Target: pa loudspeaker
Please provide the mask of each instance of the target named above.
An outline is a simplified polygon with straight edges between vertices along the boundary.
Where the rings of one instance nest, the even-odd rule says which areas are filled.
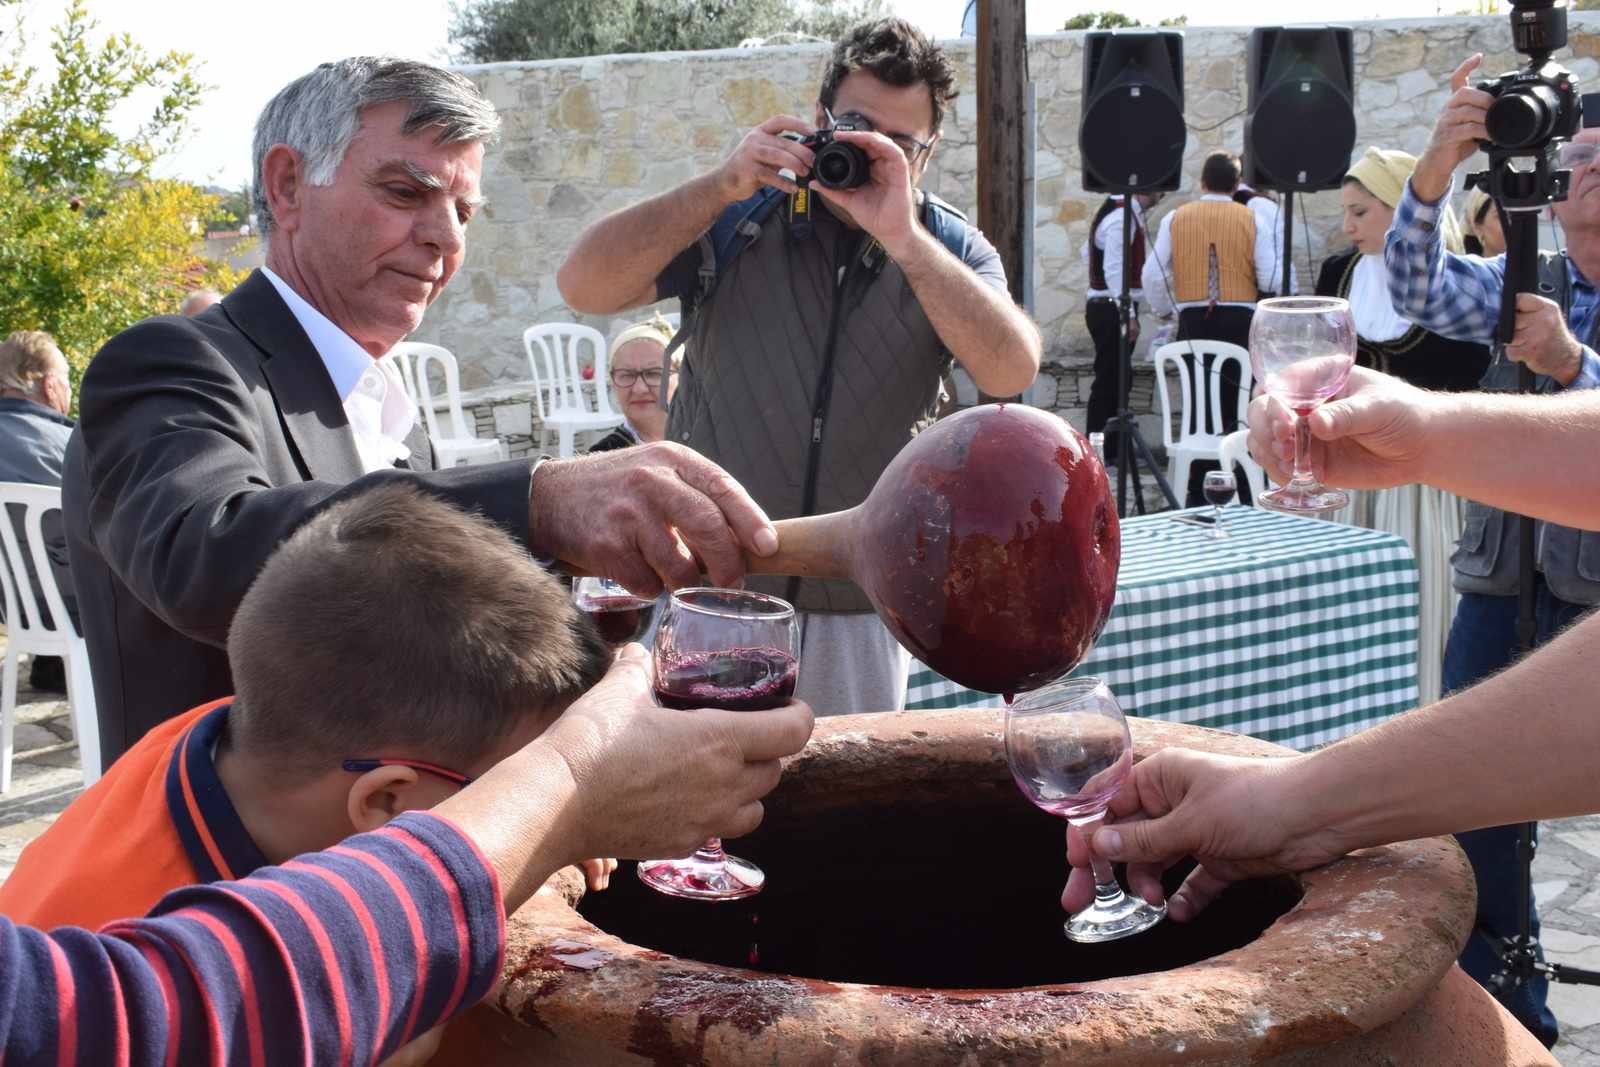
[[[1269,27],[1252,30],[1248,44],[1248,114],[1244,129],[1244,181],[1256,189],[1311,191],[1338,188],[1345,174],[1355,145],[1352,31],[1347,27]]]
[[[1172,31],[1092,32],[1085,35],[1083,92],[1079,144],[1085,191],[1120,193],[1175,190],[1179,187],[1186,136],[1183,114],[1182,34]]]

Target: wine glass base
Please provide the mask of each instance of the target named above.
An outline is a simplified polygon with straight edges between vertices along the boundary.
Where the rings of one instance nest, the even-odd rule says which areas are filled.
[[[638,861],[637,876],[647,886],[666,895],[687,899],[717,901],[741,899],[758,894],[764,888],[765,873],[755,865],[732,855],[725,855],[720,862],[702,861],[692,856],[676,859]]]
[[[1138,934],[1162,921],[1167,913],[1166,904],[1152,905],[1138,896],[1124,893],[1117,901],[1103,903],[1098,900],[1069,918],[1063,927],[1066,937],[1080,943],[1094,943],[1110,941]]]
[[[1349,503],[1349,494],[1341,489],[1318,486],[1303,489],[1288,485],[1261,493],[1258,503],[1261,507],[1282,512],[1303,514],[1330,511],[1344,506]]]

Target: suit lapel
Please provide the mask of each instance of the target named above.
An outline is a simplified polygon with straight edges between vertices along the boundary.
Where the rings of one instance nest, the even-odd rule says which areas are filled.
[[[426,433],[420,415],[413,425],[404,442],[410,451],[409,468],[415,471],[430,471],[436,469],[431,442]]]
[[[272,284],[259,270],[255,272],[222,302],[230,321],[261,350],[261,369],[268,382],[285,430],[311,479],[344,484],[366,473],[340,400],[319,354]]]

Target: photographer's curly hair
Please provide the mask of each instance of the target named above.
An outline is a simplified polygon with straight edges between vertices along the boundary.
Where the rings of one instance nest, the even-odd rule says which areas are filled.
[[[840,85],[849,74],[856,71],[865,71],[892,86],[901,87],[924,83],[929,87],[932,103],[932,132],[939,133],[947,105],[957,96],[954,68],[943,50],[912,24],[901,18],[890,17],[867,21],[854,26],[836,44],[823,79],[819,97],[823,105],[831,111]]]

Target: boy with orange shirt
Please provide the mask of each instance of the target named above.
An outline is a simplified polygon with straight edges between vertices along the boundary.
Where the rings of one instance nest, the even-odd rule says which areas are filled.
[[[150,732],[26,849],[0,891],[0,912],[23,924],[98,926],[115,918],[146,913],[166,892],[185,884],[237,878],[378,827],[405,810],[429,808],[540,734],[569,703],[600,679],[610,662],[610,651],[557,582],[496,526],[406,485],[383,486],[330,508],[300,528],[270,558],[241,604],[228,636],[228,652],[238,694],[193,709]],[[615,861],[586,862],[591,887],[602,889]]]

